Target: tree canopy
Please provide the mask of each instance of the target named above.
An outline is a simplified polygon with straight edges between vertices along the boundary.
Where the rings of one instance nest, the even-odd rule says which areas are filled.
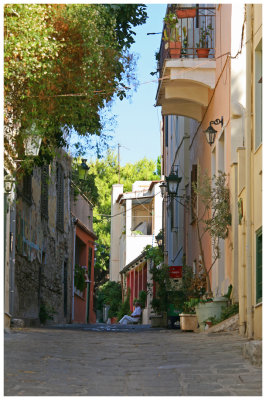
[[[102,125],[100,111],[116,96],[123,100],[136,80],[134,73],[134,56],[127,51],[134,40],[132,27],[142,24],[146,21],[147,16],[144,5],[72,4],[6,4],[4,8],[4,70],[5,124],[9,124],[11,120],[7,115],[10,110],[12,114],[12,124],[20,123],[20,137],[29,134],[27,130],[35,123],[36,129],[43,139],[42,157],[53,154],[55,148],[66,144],[68,136],[73,130],[82,136],[101,135]]]

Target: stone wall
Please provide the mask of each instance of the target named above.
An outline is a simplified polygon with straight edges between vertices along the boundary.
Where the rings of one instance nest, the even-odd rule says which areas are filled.
[[[32,202],[26,201],[23,195],[23,182],[18,183],[17,204],[16,239],[15,273],[14,318],[22,318],[30,322],[38,323],[40,308],[43,304],[48,313],[52,310],[53,320],[48,319],[46,323],[71,322],[72,284],[73,228],[70,211],[70,183],[71,159],[65,155],[49,166],[48,193],[48,213],[46,217],[41,216],[41,168],[34,169],[32,177]],[[56,176],[57,162],[61,164],[63,171],[64,210],[63,229],[58,229],[56,221],[57,205],[57,185]]]

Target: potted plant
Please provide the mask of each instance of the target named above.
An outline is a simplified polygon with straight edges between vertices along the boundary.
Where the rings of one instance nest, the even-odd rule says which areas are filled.
[[[188,40],[187,32],[187,28],[184,26],[182,29],[183,35],[182,48],[181,52],[182,56],[185,56],[187,54]]]
[[[198,323],[197,316],[195,310],[195,306],[198,299],[191,298],[189,301],[184,303],[182,312],[180,315],[180,327],[182,331],[195,331],[198,327]]]
[[[196,229],[201,261],[199,274],[203,279],[199,286],[203,287],[199,303],[195,308],[199,323],[202,330],[204,329],[204,321],[211,317],[215,317],[219,318],[223,306],[227,305],[227,295],[214,298],[211,288],[210,276],[212,269],[216,262],[221,256],[220,245],[220,241],[226,239],[228,235],[228,228],[231,223],[230,200],[230,194],[227,182],[228,178],[226,174],[220,171],[211,178],[207,173],[203,173],[199,171],[197,180],[192,183],[193,195],[191,198],[191,203],[193,219],[193,223]],[[203,243],[205,234],[209,234],[212,248],[212,257],[211,264],[207,266]]]
[[[199,39],[199,43],[197,43],[197,47],[196,51],[197,51],[198,58],[208,58],[209,53],[210,49],[208,46],[209,46],[209,37],[211,41],[212,39],[212,33],[213,29],[211,25],[208,25],[208,26],[200,28]]]
[[[184,18],[194,18],[196,15],[196,8],[182,8],[178,9],[177,8],[176,13],[177,17],[181,19]]]
[[[167,44],[169,52],[171,58],[180,58],[181,52],[181,44],[179,32],[178,20],[176,14],[170,11],[164,19],[165,25],[166,26],[163,33],[163,40],[168,43]]]

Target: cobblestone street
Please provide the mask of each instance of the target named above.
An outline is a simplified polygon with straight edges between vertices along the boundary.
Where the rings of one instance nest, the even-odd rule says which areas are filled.
[[[125,330],[96,330],[97,324],[93,329],[29,329],[13,330],[5,334],[5,386],[4,391],[6,396],[101,396],[208,396],[260,396],[262,384],[261,369],[250,364],[242,355],[242,347],[246,340],[234,333],[213,334],[199,333],[186,333],[176,330],[143,329]]]

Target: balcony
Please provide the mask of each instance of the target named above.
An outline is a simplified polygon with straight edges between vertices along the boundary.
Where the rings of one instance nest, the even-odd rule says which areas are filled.
[[[179,115],[195,119],[200,122],[208,104],[208,98],[215,85],[215,70],[216,66],[215,55],[215,7],[211,6],[205,7],[183,8],[172,5],[168,7],[164,24],[160,50],[158,54],[158,62],[159,82],[156,99],[156,106],[162,106],[162,115]],[[205,54],[200,54],[203,50]]]

